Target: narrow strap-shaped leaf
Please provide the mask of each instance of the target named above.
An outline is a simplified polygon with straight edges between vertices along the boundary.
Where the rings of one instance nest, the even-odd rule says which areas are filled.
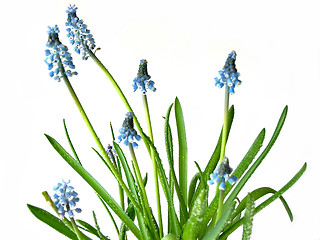
[[[128,227],[132,232],[138,239],[142,239],[141,233],[134,223],[126,214],[113,198],[110,195],[88,172],[59,144],[56,140],[51,137],[47,135],[45,135],[51,144],[54,148],[69,165],[88,183],[102,198],[109,206]]]
[[[278,198],[291,187],[298,181],[305,171],[307,166],[307,163],[304,163],[303,167],[301,168],[289,182],[277,192],[272,196],[255,208],[254,214],[256,214]],[[228,236],[240,226],[243,224],[243,218],[240,219],[240,220],[236,222],[223,233],[219,239],[219,240],[223,240],[227,239]]]
[[[90,224],[82,220],[79,219],[75,221],[77,222],[77,223],[81,225],[82,226],[77,226],[80,228],[98,237],[99,237],[97,230]]]
[[[247,153],[233,173],[234,175],[240,178],[248,167],[259,151],[261,147],[264,140],[265,134],[265,130],[263,129],[259,134],[248,151]],[[202,226],[201,227],[203,231],[210,220],[215,213],[217,209],[218,203],[218,195],[216,195],[216,197],[212,200],[207,209]],[[229,183],[227,183],[225,193],[228,194],[232,187]]]
[[[252,196],[250,193],[248,193],[246,207],[246,209],[244,217],[243,229],[242,240],[250,240],[252,232],[253,220],[255,206],[253,197]]]
[[[93,216],[95,224],[97,230],[98,236],[101,240],[110,240],[110,238],[106,236],[105,236],[101,233],[100,228],[98,224],[97,218],[94,211],[93,212]]]
[[[259,212],[260,211],[278,198],[286,191],[296,183],[297,181],[302,175],[305,171],[307,167],[307,163],[304,163],[303,167],[302,167],[296,175],[282,188],[266,200],[262,203],[256,207],[255,213]]]
[[[204,177],[205,179],[209,179],[209,175],[212,173],[216,166],[218,162],[220,157],[221,143],[222,139],[222,135],[223,129],[222,129],[216,146],[214,151],[204,171]],[[232,124],[234,116],[234,107],[233,105],[229,108],[228,115],[228,119],[227,138],[228,138]],[[198,186],[193,198],[195,199],[199,193],[200,190],[202,189],[201,186]],[[210,218],[206,218],[208,219],[203,221],[207,223],[206,224],[209,222]],[[191,198],[191,204],[190,204],[192,207],[192,200]],[[213,215],[212,213],[211,216]]]
[[[235,188],[226,201],[224,206],[226,206],[229,204],[231,204],[245,184],[267,155],[274,144],[279,135],[285,121],[287,115],[288,107],[286,106],[283,111],[277,125],[273,135],[271,139],[265,149],[254,163],[239,182]]]
[[[171,130],[169,122],[170,113],[172,108],[173,104],[171,104],[167,112],[165,123],[165,136],[166,142],[167,154],[170,172],[175,187],[179,202],[180,206],[180,213],[184,216],[184,220],[188,218],[187,206],[183,197],[177,178],[176,173],[174,169],[173,154],[173,150],[172,141]]]
[[[67,237],[71,239],[76,240],[78,239],[75,233],[68,228],[63,222],[63,221],[58,218],[54,216],[48,212],[42,209],[29,204],[27,204],[27,206],[33,215],[41,221],[45,223]]]
[[[250,148],[240,163],[233,172],[232,175],[236,176],[239,180],[241,178],[244,173],[248,168],[252,162],[253,160],[260,150],[262,146],[265,136],[265,129],[262,129]],[[228,193],[234,185],[231,185],[227,180],[226,187],[226,193]]]
[[[200,178],[200,174],[199,172],[194,175],[194,176],[191,180],[189,185],[188,198],[188,205],[189,209],[191,209],[191,205],[195,192],[196,186],[197,188],[197,182]]]
[[[97,195],[99,198],[101,202],[105,208],[113,224],[118,235],[119,235],[119,230],[115,220],[111,212],[106,204],[102,198],[97,194]]]
[[[277,191],[269,187],[260,187],[262,188],[255,189],[255,190],[251,192],[251,195],[255,201],[269,193],[274,194],[277,192]],[[233,215],[232,219],[238,215],[245,209],[248,197],[247,195],[241,202],[240,202],[233,214]],[[283,205],[286,210],[291,221],[293,221],[293,216],[291,211],[285,199],[281,196],[279,198],[281,201]]]
[[[133,174],[129,167],[127,160],[122,150],[118,144],[114,141],[113,140],[113,144],[123,168],[128,184],[130,190],[136,199],[138,199],[138,195],[136,191],[135,182],[136,182],[133,176]],[[137,213],[137,217],[143,239],[148,239],[148,236],[151,234],[147,231],[149,231],[146,226],[145,220],[144,220],[142,215],[138,212]]]
[[[184,203],[185,206],[187,206],[187,172],[188,168],[187,153],[187,143],[185,126],[183,114],[180,102],[179,101],[177,97],[175,100],[175,112],[177,131],[178,136],[179,154],[179,184]],[[185,220],[187,220],[182,212],[182,211],[186,211],[180,207],[180,221],[182,225],[187,221]]]
[[[221,232],[223,228],[227,222],[230,218],[231,214],[233,211],[235,207],[235,202],[232,203],[234,204],[230,204],[224,212],[219,220],[213,229],[205,236],[204,236],[203,240],[213,240],[217,239],[217,238]]]
[[[150,145],[150,146],[154,151],[156,159],[159,172],[160,181],[166,198],[168,203],[168,207],[170,210],[170,214],[171,216],[174,234],[179,235],[181,235],[181,226],[179,222],[175,211],[174,204],[174,203],[171,197],[171,194],[167,178],[162,164],[162,160],[161,160],[158,152],[154,145],[151,141],[148,136],[143,133],[145,137]]]
[[[222,129],[215,149],[204,171],[204,174],[205,178],[208,178],[215,168],[218,162],[220,156],[220,152],[222,137],[222,131],[223,131]],[[228,138],[232,124],[234,116],[234,107],[233,105],[229,108],[228,115],[228,127],[227,136]]]
[[[63,119],[63,122],[66,135],[67,138],[70,146],[74,155],[75,159],[79,162],[80,165],[82,165],[78,156],[73,145],[71,141],[71,139],[68,132],[65,121],[65,119]]]

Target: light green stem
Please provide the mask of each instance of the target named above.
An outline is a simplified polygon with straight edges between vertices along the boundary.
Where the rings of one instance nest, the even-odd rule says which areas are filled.
[[[141,191],[142,198],[145,205],[145,208],[147,216],[149,223],[150,231],[153,232],[153,233],[156,238],[156,239],[160,240],[160,239],[153,226],[153,222],[152,215],[150,208],[150,207],[146,193],[143,181],[136,157],[133,147],[131,143],[129,143],[129,148],[132,159],[133,164],[137,175],[138,184],[139,184]]]
[[[225,93],[225,98],[224,113],[224,117],[223,130],[222,137],[221,148],[219,164],[221,164],[222,161],[225,156],[225,151],[227,139],[227,133],[228,123],[228,119],[229,101],[229,88],[226,84]]]
[[[143,133],[141,126],[136,117],[131,107],[123,93],[119,86],[110,73],[102,63],[96,56],[89,48],[86,48],[89,55],[105,74],[108,78],[122,100],[126,107],[128,111],[133,113],[133,117],[135,124],[135,125],[139,132],[141,136],[143,136],[142,131]],[[143,137],[142,137],[147,149],[150,155],[150,148],[147,142],[147,140]]]
[[[100,151],[104,158],[107,162],[113,174],[132,202],[138,212],[142,213],[141,207],[133,196],[132,194],[123,181],[119,173],[115,168],[107,154],[101,142],[94,129],[85,112],[68,78],[65,74],[65,72],[60,59],[59,55],[57,53],[57,57],[58,56],[60,61],[58,63],[59,68],[63,79],[75,103],[89,130],[100,150]]]
[[[74,218],[70,218],[71,223],[73,227],[74,231],[77,236],[77,237],[79,240],[83,240],[82,236],[74,220]]]
[[[226,84],[225,89],[225,96],[224,115],[224,120],[222,136],[221,149],[219,163],[220,165],[225,156],[225,151],[227,139],[228,118],[229,102],[229,88]],[[219,190],[218,185],[217,186],[217,191],[219,191],[219,199],[217,212],[217,216],[215,222],[217,223],[220,218],[222,214],[223,208],[223,204],[225,193],[225,191],[223,190]]]
[[[158,221],[160,232],[160,238],[164,237],[163,236],[163,226],[162,221],[161,206],[160,195],[159,186],[158,171],[157,164],[155,158],[154,152],[151,148],[151,160],[152,158],[154,177],[155,189],[157,204],[158,217]],[[147,98],[146,94],[143,94],[142,96],[145,113],[148,127],[149,137],[150,135],[150,139],[154,144],[152,128],[151,124],[151,120],[149,110]]]

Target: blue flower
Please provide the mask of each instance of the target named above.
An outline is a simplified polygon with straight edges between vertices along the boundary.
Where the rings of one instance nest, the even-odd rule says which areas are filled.
[[[117,154],[114,148],[109,144],[108,143],[107,150],[106,151],[109,157],[109,158],[114,159]]]
[[[65,181],[63,180],[57,184],[53,189],[56,192],[53,196],[53,201],[57,208],[60,215],[61,220],[65,217],[65,213],[68,213],[69,217],[73,219],[74,215],[73,211],[74,211],[80,214],[81,210],[80,208],[76,208],[76,204],[79,200],[78,194],[74,191],[74,189],[70,184],[69,186],[70,181]]]
[[[145,59],[141,59],[140,62],[139,68],[137,76],[133,81],[133,85],[134,93],[139,87],[144,95],[147,91],[146,87],[147,88],[155,93],[156,89],[154,86],[154,81],[150,80],[151,76],[149,74],[148,76],[147,67],[147,62]]]
[[[133,116],[132,112],[128,112],[127,114],[126,112],[126,117],[122,125],[122,129],[121,127],[119,130],[120,135],[118,136],[118,140],[120,143],[123,139],[125,144],[127,147],[130,142],[134,148],[138,146],[138,145],[134,140],[140,141],[141,137],[141,136],[137,134],[137,132],[134,128],[133,120]]]
[[[74,49],[76,53],[81,54],[83,60],[87,60],[89,56],[88,52],[88,48],[89,50],[93,50],[96,48],[95,41],[93,38],[92,34],[90,34],[90,30],[88,28],[87,30],[87,25],[83,23],[83,20],[81,20],[77,17],[76,13],[78,8],[74,5],[70,4],[66,12],[68,16],[66,24],[67,28],[67,37],[68,37],[71,44],[74,45]]]
[[[238,178],[235,176],[234,175],[230,177],[229,176],[232,172],[233,171],[231,167],[229,165],[229,161],[227,157],[224,157],[224,158],[221,163],[214,172],[210,175],[210,179],[208,181],[208,185],[219,184],[219,189],[221,190],[225,190],[225,182],[226,180],[232,185],[236,182]]]
[[[226,83],[229,88],[229,92],[230,94],[234,94],[235,93],[234,89],[235,87],[240,85],[242,81],[237,78],[241,75],[237,71],[235,63],[236,59],[236,53],[237,52],[233,51],[228,55],[228,57],[224,66],[223,69],[218,72],[220,76],[215,78],[215,86],[217,86],[221,89]]]
[[[59,30],[57,24],[53,27],[48,26],[48,40],[46,45],[48,49],[45,49],[45,56],[46,54],[45,63],[47,64],[49,72],[49,76],[53,78],[59,82],[64,73],[68,77],[70,77],[77,74],[77,72],[71,70],[76,69],[72,61],[72,58],[69,52],[67,47],[60,42],[58,34],[59,34]]]

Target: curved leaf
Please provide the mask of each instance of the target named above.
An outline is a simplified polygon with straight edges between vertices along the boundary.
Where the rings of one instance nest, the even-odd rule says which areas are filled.
[[[71,239],[76,240],[78,239],[75,233],[68,228],[63,222],[63,221],[58,218],[54,216],[48,212],[42,209],[29,204],[27,204],[27,206],[33,215],[41,221],[45,223],[67,237]]]

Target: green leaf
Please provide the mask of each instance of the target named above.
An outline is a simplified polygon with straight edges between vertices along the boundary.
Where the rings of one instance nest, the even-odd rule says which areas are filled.
[[[102,240],[110,240],[109,237],[107,237],[102,234],[100,230],[100,227],[99,227],[97,219],[94,210],[93,212],[93,216],[96,228],[98,235],[98,237]]]
[[[295,184],[305,171],[307,167],[307,163],[303,163],[305,164],[303,166],[296,175],[282,188],[274,194],[269,198],[262,203],[256,207],[255,213],[256,213],[260,211],[278,198],[282,196],[282,194]],[[293,217],[290,217],[291,221],[292,221]]]
[[[196,186],[197,188],[197,183],[200,178],[200,174],[199,172],[194,175],[194,176],[191,180],[189,185],[188,198],[188,205],[189,209],[191,209],[191,205],[195,192]]]
[[[63,122],[66,135],[67,138],[70,146],[74,155],[75,159],[77,160],[80,165],[82,165],[77,154],[73,145],[71,141],[71,139],[68,132],[65,121],[65,119],[63,119]]]
[[[177,97],[175,100],[175,113],[177,129],[178,138],[179,152],[179,184],[185,206],[187,205],[187,171],[188,167],[187,154],[187,143],[185,126],[183,114],[180,102],[179,101]],[[183,224],[185,223],[187,219],[185,217],[181,212],[185,210],[181,208],[183,207],[180,207],[180,221],[182,225]]]
[[[114,141],[113,140],[113,144],[118,156],[123,168],[128,184],[130,190],[136,199],[138,199],[138,195],[136,190],[135,183],[136,182],[133,176],[133,174],[129,167],[128,163],[122,150],[118,144]],[[147,239],[150,234],[149,230],[147,229],[146,224],[144,220],[142,215],[137,212],[137,217],[141,232],[143,239]],[[123,229],[121,233],[121,227],[120,228],[120,233],[123,239],[125,235],[124,226],[122,229]]]
[[[75,233],[68,228],[63,222],[63,221],[58,218],[54,216],[48,212],[42,209],[29,204],[27,204],[27,206],[33,215],[41,221],[45,223],[67,237],[71,239],[76,240],[78,239]]]
[[[286,118],[288,107],[286,106],[283,111],[277,125],[273,135],[267,146],[258,158],[246,173],[240,180],[236,187],[235,188],[229,196],[225,203],[225,207],[232,203],[237,196],[240,191],[248,180],[264,159],[271,149],[280,133],[281,130]]]
[[[254,158],[260,149],[264,140],[265,134],[265,130],[263,129],[257,137],[248,151],[238,166],[235,170],[233,174],[239,178],[240,178],[251,163]],[[207,209],[206,213],[204,217],[203,225],[200,227],[204,230],[204,229],[216,211],[218,206],[218,195],[216,195],[216,197],[212,200]],[[227,181],[225,193],[228,194],[231,189],[234,186],[231,186]]]
[[[159,174],[161,184],[164,191],[164,193],[168,203],[168,207],[170,211],[170,218],[172,219],[172,223],[173,227],[172,228],[174,232],[174,234],[179,235],[181,234],[181,226],[179,223],[175,210],[173,201],[171,197],[172,193],[171,193],[167,178],[158,152],[154,145],[147,135],[143,133],[144,136],[152,149],[153,149],[157,163]]]
[[[232,213],[235,207],[236,202],[232,202],[234,203],[230,204],[224,212],[219,220],[215,226],[203,239],[204,240],[212,240],[217,239],[217,238],[220,234],[222,230],[226,224],[228,220],[229,220]]]
[[[171,129],[169,124],[169,120],[171,109],[173,105],[171,104],[167,112],[165,124],[165,134],[167,153],[169,166],[170,172],[176,191],[178,198],[179,201],[181,214],[184,216],[184,219],[187,219],[188,217],[187,207],[184,200],[181,189],[178,182],[175,170],[174,171],[173,153],[172,138],[171,133]],[[169,216],[170,218],[170,213]]]
[[[92,176],[73,158],[56,140],[51,137],[47,135],[45,135],[51,144],[54,148],[67,163],[86,181],[102,198],[109,206],[128,227],[132,232],[138,239],[142,239],[141,234],[139,230],[134,223],[126,214],[118,204],[110,195]]]
[[[251,195],[255,201],[259,199],[267,194],[272,193],[270,194],[275,194],[277,191],[271,188],[267,187],[261,187],[251,192]],[[233,215],[232,219],[239,214],[245,209],[247,202],[248,196],[244,198],[240,203],[233,214]],[[281,201],[286,210],[291,221],[293,221],[293,216],[291,211],[287,203],[283,197],[281,195],[279,198]]]
[[[245,171],[246,171],[261,148],[265,137],[265,129],[262,129],[245,156],[244,157],[240,163],[233,172],[232,175],[237,176],[239,180],[240,179]],[[226,184],[226,193],[228,193],[231,189],[233,186],[234,185],[230,185],[228,181]]]
[[[221,144],[222,138],[222,134],[223,130],[222,128],[220,135],[215,149],[204,171],[204,177],[205,179],[209,179],[209,175],[212,173],[216,166],[218,162],[220,157]],[[229,108],[228,115],[228,119],[227,138],[228,138],[232,124],[234,116],[234,107],[233,105]],[[202,188],[201,186],[198,186],[193,198],[195,199],[196,197],[199,193]],[[210,217],[205,218],[204,223],[206,223],[207,224],[214,213],[212,211],[210,214]],[[191,204],[190,204],[192,207],[192,200],[191,198]],[[204,227],[206,226],[201,226]]]
[[[184,226],[182,237],[182,240],[196,240],[199,235],[199,231],[200,229],[199,227],[203,219],[203,216],[205,212],[207,206],[208,198],[208,191],[207,189],[203,189],[198,196],[194,203],[192,208],[190,212],[190,216],[188,220]]]
[[[246,207],[245,215],[244,216],[243,231],[242,240],[250,240],[252,231],[253,221],[254,211],[255,207],[254,200],[251,194],[249,193],[248,192]]]
[[[93,226],[86,222],[82,220],[79,219],[75,221],[82,226],[79,226],[84,230],[98,237],[99,237],[99,235],[97,231]]]
[[[285,192],[296,183],[305,171],[307,166],[307,163],[304,163],[303,167],[299,170],[295,176],[282,188],[272,196],[255,208],[254,214],[256,214],[266,207],[267,206],[272,202],[278,198],[283,195],[284,191]],[[236,222],[222,234],[219,240],[223,240],[227,239],[228,236],[240,226],[243,224],[243,218],[240,219],[240,220]]]

